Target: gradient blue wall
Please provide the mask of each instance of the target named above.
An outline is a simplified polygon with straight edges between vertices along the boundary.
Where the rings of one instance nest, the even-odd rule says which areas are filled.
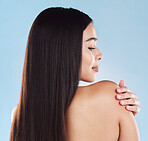
[[[147,81],[148,77],[147,72],[148,74],[148,54],[147,56],[148,48],[148,1],[146,0],[140,0],[142,1],[134,0],[93,0],[89,1],[83,0],[40,0],[27,0],[23,1],[17,0],[11,1],[6,0],[4,1],[0,1],[0,140],[5,141],[9,139],[9,135],[11,123],[11,112],[13,108],[19,101],[21,85],[23,66],[25,54],[27,39],[31,25],[34,20],[39,13],[44,9],[48,7],[56,6],[71,7],[79,9],[86,13],[93,18],[99,40],[98,43],[98,47],[103,54],[103,58],[100,63],[100,70],[97,76],[97,82],[104,79],[111,80],[117,83],[122,79],[125,80],[125,85],[130,88],[133,92],[137,94],[141,103],[141,110],[139,114],[135,117],[137,121],[140,132],[141,141],[147,141],[148,123],[147,121],[148,117],[148,109],[147,111],[148,103],[148,86]],[[85,83],[80,80],[80,85],[88,85],[91,83]]]

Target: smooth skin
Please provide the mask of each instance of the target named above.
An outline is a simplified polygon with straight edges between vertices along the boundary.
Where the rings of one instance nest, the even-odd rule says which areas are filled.
[[[111,81],[105,80],[103,80],[88,86],[80,87],[78,88],[76,93],[67,111],[66,118],[66,127],[68,135],[67,140],[68,141],[78,141],[76,140],[83,141],[140,141],[140,138],[138,129],[136,121],[132,112],[125,110],[125,106],[120,106],[118,102],[115,97],[116,93],[116,90],[119,86],[115,83]]]

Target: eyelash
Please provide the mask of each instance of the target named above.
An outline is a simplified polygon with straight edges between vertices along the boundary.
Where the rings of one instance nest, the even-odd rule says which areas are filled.
[[[91,49],[96,49],[94,48],[88,48],[92,51]]]

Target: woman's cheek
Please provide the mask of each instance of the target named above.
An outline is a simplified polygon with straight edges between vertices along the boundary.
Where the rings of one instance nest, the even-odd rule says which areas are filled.
[[[93,67],[94,59],[93,54],[91,52],[87,52],[83,55],[82,60],[82,62],[83,68],[88,69],[92,68]]]
[[[81,80],[86,81],[95,81],[93,79],[95,78],[92,78],[92,68],[94,64],[94,59],[95,61],[93,54],[90,52],[85,51],[84,53],[83,51],[82,58],[81,75]]]

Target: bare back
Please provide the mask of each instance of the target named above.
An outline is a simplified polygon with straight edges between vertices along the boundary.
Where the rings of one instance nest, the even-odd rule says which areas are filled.
[[[74,98],[67,112],[66,119],[66,124],[68,135],[68,140],[66,141],[116,141],[119,139],[120,133],[120,120],[119,115],[121,111],[119,109],[117,105],[118,103],[119,105],[118,100],[116,100],[114,96],[109,96],[109,94],[104,94],[104,89],[108,89],[108,85],[106,85],[103,82],[99,83],[97,81],[97,84],[93,84],[89,86],[80,87],[78,88]],[[121,109],[125,110],[123,107]]]

